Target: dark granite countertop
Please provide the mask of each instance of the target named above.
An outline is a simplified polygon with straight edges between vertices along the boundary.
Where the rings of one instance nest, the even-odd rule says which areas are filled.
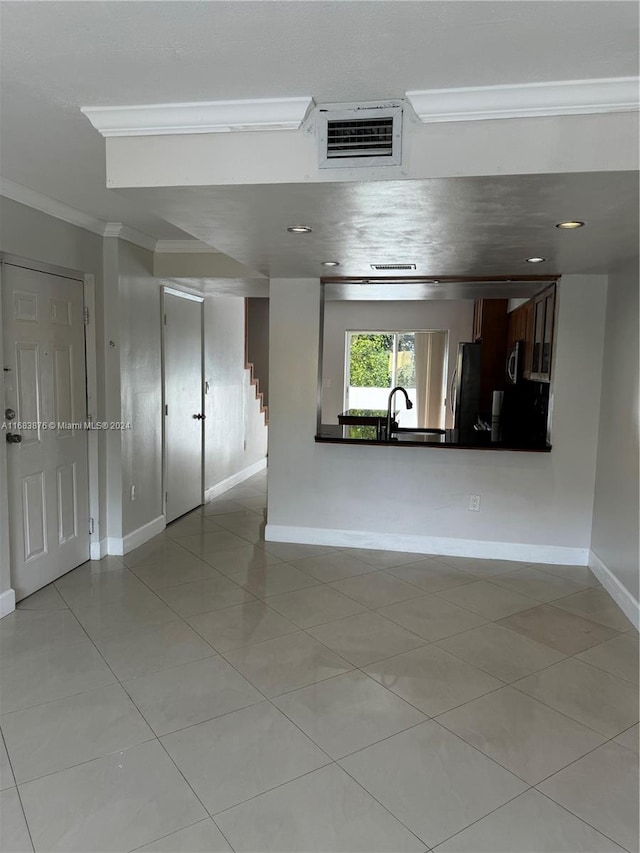
[[[546,442],[533,443],[529,441],[517,442],[492,441],[490,432],[474,432],[461,436],[457,430],[446,430],[441,433],[430,433],[416,434],[411,432],[395,434],[390,441],[376,439],[376,427],[363,425],[345,425],[323,424],[314,440],[319,443],[330,443],[391,446],[395,447],[404,446],[458,449],[492,450],[497,451],[550,452],[552,446]]]
[[[338,423],[341,425],[371,425],[376,426],[379,421],[385,422],[388,414],[386,410],[359,409],[350,409],[338,415]],[[395,409],[392,414],[395,421],[398,413]]]

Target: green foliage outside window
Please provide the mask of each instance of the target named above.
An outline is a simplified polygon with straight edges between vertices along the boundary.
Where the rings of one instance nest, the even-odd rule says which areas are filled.
[[[395,334],[371,333],[357,333],[350,336],[350,369],[349,386],[361,387],[391,388],[393,372],[393,341]],[[407,388],[415,387],[415,332],[397,334],[396,373],[396,383]]]
[[[356,334],[351,336],[350,359],[350,370],[349,385],[359,387],[390,387],[391,377],[391,363],[393,343],[393,335],[374,333],[372,334]]]

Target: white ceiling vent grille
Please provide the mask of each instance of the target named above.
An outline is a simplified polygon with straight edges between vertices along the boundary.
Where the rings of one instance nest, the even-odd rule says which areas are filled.
[[[402,104],[364,104],[352,106],[320,107],[318,111],[319,143],[319,168],[366,167],[389,165],[399,165],[401,161],[402,127]]]
[[[416,270],[416,263],[388,263],[386,264],[370,264],[371,270],[382,271],[403,271]]]

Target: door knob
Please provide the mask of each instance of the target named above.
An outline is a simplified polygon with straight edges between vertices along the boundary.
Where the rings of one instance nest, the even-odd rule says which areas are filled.
[[[194,414],[193,417],[195,419],[201,420],[205,419],[206,416],[204,414],[198,413],[199,414]]]
[[[22,442],[22,436],[19,434],[14,434],[7,431],[6,438],[7,443],[12,443],[16,444]]]

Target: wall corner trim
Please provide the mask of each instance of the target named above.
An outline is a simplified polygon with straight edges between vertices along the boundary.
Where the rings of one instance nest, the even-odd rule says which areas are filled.
[[[205,490],[204,497],[206,504],[215,498],[248,479],[266,468],[267,464],[267,458],[265,457],[252,465],[223,480],[211,487]]]
[[[622,610],[637,630],[640,630],[640,604],[593,550],[590,550],[588,563],[589,567],[605,589]]]
[[[264,537],[267,541],[363,548],[380,550],[401,551],[429,555],[440,555],[516,561],[526,564],[536,563],[572,565],[587,565],[588,549],[560,546],[440,537],[335,529],[302,527],[267,524]]]
[[[0,619],[16,610],[15,590],[11,588],[0,594]]]
[[[556,81],[537,83],[407,91],[405,95],[422,123],[428,123],[521,118],[547,116],[581,115],[638,111],[638,77],[620,77],[611,78]]]

